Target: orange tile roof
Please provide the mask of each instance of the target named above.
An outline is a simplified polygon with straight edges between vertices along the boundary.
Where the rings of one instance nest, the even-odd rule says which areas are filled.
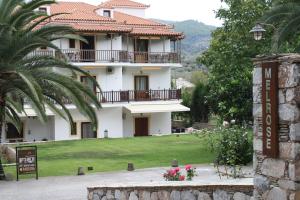
[[[178,32],[174,32],[173,30],[168,29],[148,28],[133,28],[133,29],[130,33],[131,35],[135,35],[150,36],[179,36],[177,37],[183,36],[183,34]]]
[[[81,2],[59,2],[59,3],[51,5],[50,10],[51,14],[65,13],[69,13],[67,14],[59,15],[54,17],[54,19],[59,20],[71,20],[90,21],[113,21],[113,19],[106,17],[98,15],[94,12],[95,6],[91,5]]]
[[[102,3],[97,7],[100,8],[110,8],[123,7],[140,8],[147,8],[151,6],[147,5],[133,1],[129,0],[109,0],[107,1]]]
[[[127,33],[131,32],[132,29],[131,28],[121,27],[114,25],[106,25],[88,24],[71,24],[71,26],[75,29],[79,31],[96,32],[127,32]]]
[[[146,19],[115,11],[114,10],[113,18],[106,17],[98,15],[95,10],[97,10],[97,6],[90,5],[86,3],[80,2],[58,2],[57,4],[53,4],[50,8],[51,14],[64,13],[70,13],[52,17],[50,23],[69,25],[75,29],[79,31],[94,32],[119,32],[130,33],[131,35],[158,36],[173,36],[178,38],[183,37],[182,33],[175,32],[171,26],[159,23],[152,20]],[[111,0],[110,2],[133,2],[126,0]]]
[[[167,25],[156,22],[152,20],[146,19],[139,17],[134,16],[127,14],[115,11],[114,10],[113,19],[120,23],[124,23],[130,25],[141,25],[146,26],[144,25],[151,26],[165,26]]]

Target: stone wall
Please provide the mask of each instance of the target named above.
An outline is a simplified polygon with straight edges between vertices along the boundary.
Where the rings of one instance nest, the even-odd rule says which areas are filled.
[[[136,184],[140,186],[136,186],[110,187],[96,187],[88,188],[88,199],[91,200],[250,200],[253,192],[253,185],[206,185],[198,186],[188,185],[173,183],[175,185],[165,184],[167,185],[156,184],[160,186],[141,186],[141,184]]]
[[[253,105],[254,127],[254,168],[255,172],[254,183],[254,199],[280,200],[300,200],[300,116],[300,111],[299,107],[300,103],[299,99],[300,95],[300,55],[296,54],[288,54],[269,57],[262,57],[254,60],[255,64],[253,75]],[[261,98],[262,80],[262,63],[271,61],[274,62],[276,61],[280,63],[278,77],[279,90],[278,95],[279,105],[278,109],[279,115],[279,158],[277,159],[266,158],[262,153],[263,146],[262,139],[262,102]]]

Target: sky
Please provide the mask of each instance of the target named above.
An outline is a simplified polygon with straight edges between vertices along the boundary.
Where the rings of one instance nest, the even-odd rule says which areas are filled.
[[[189,19],[194,19],[209,25],[221,26],[222,22],[218,19],[215,18],[215,11],[219,9],[222,5],[220,0],[134,0],[152,6],[146,10],[146,18],[153,18],[166,20],[181,21]],[[97,5],[106,0],[61,0],[64,1],[80,1],[92,4]]]

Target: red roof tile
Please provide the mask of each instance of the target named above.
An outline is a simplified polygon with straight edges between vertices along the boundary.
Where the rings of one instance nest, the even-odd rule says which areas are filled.
[[[88,24],[71,24],[71,26],[75,29],[79,31],[96,32],[127,32],[127,33],[131,32],[132,29],[130,28],[122,27],[114,25],[106,25]]]
[[[156,22],[152,20],[146,19],[139,17],[134,16],[119,12],[115,11],[114,12],[113,19],[120,23],[123,23],[131,25],[139,25],[156,26],[166,26],[166,25]]]
[[[129,33],[132,35],[136,35],[153,36],[183,36],[183,34],[178,32],[174,32],[173,30],[168,29],[148,28],[133,28],[133,30]]]
[[[95,11],[98,7],[81,2],[59,2],[50,6],[51,14],[64,13],[71,13],[56,16],[51,19],[51,23],[69,25],[75,29],[79,31],[94,32],[119,32],[130,33],[131,35],[158,36],[162,36],[183,37],[182,33],[175,32],[171,26],[159,23],[152,20],[146,19],[115,11],[114,10],[113,18],[106,17],[98,15]],[[146,5],[134,2],[127,0],[111,0],[107,2],[113,5],[124,6],[139,6]]]
[[[59,15],[54,17],[54,19],[61,19],[65,20],[67,19],[71,20],[90,21],[114,21],[110,18],[98,15],[94,12],[95,6],[80,2],[60,2],[57,4],[52,4],[50,8],[51,14],[64,13],[69,13],[67,14]]]
[[[100,8],[112,8],[123,7],[140,8],[147,8],[151,6],[147,5],[133,1],[129,0],[109,0],[107,1],[102,3],[97,7]]]

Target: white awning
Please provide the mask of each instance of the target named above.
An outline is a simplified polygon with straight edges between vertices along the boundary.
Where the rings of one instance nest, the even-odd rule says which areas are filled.
[[[33,117],[37,116],[36,111],[35,113],[34,109],[30,108],[26,108],[24,109],[25,113],[22,113],[18,115],[21,117]],[[50,109],[46,108],[46,115],[49,116],[53,116],[55,115]]]
[[[190,108],[184,106],[180,104],[155,104],[153,105],[127,105],[124,107],[132,113],[132,114],[149,113],[156,113],[173,112],[183,112],[190,111]]]

